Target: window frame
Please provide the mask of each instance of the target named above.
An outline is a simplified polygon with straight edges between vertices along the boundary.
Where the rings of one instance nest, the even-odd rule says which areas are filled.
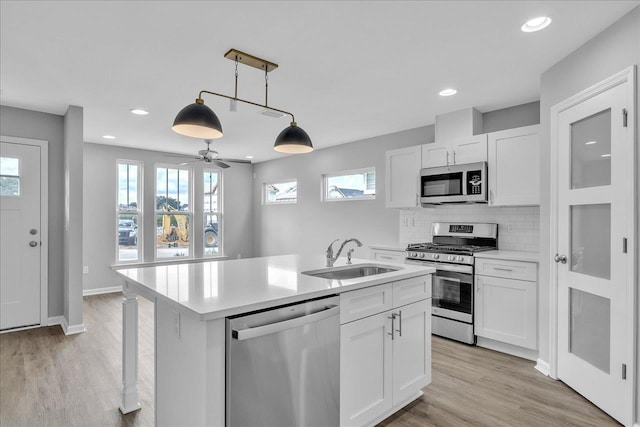
[[[116,160],[115,213],[115,264],[133,264],[143,262],[144,256],[143,244],[144,240],[143,219],[143,194],[144,190],[143,173],[143,162],[135,160],[123,159]],[[137,257],[132,260],[120,260],[119,227],[120,215],[129,214],[137,215],[138,220],[136,224],[137,226]],[[120,165],[137,166],[137,191],[136,210],[130,209],[121,210],[119,206],[120,178]],[[129,202],[128,207],[131,203],[128,199]],[[127,192],[130,190],[127,187]]]
[[[375,200],[377,194],[377,180],[376,167],[370,167],[339,171],[323,174],[321,176],[321,202],[335,202],[358,201]],[[355,197],[333,198],[329,198],[328,195],[329,188],[328,181],[329,178],[361,174],[362,173],[373,173],[375,177],[374,180],[374,184],[376,188],[376,192],[372,195],[363,194],[363,196]]]
[[[202,216],[201,221],[202,225],[201,229],[203,232],[203,242],[202,247],[203,251],[202,258],[214,258],[223,256],[223,242],[224,238],[223,215],[223,190],[224,174],[222,168],[206,167],[202,170],[202,182],[204,187],[204,175],[213,173],[217,174],[217,211],[209,210],[210,211],[205,210],[204,202],[204,198],[206,195],[206,187],[202,193],[203,199]],[[216,215],[218,220],[218,233],[217,238],[218,244],[217,249],[217,253],[213,254],[207,254],[206,239],[204,232],[206,225],[206,220],[208,215]]]
[[[154,234],[156,241],[154,245],[154,262],[162,262],[175,261],[189,259],[195,259],[193,239],[193,229],[195,214],[193,210],[194,190],[194,171],[192,166],[183,166],[167,163],[154,163],[154,190],[153,194],[154,206],[153,225],[154,223]],[[166,215],[168,214],[157,209],[158,185],[158,169],[171,169],[187,171],[189,181],[187,203],[189,210],[185,211],[179,211],[179,213],[188,217],[189,233],[189,237],[188,256],[158,257],[157,226],[158,215]]]
[[[284,205],[297,204],[298,200],[298,180],[294,178],[289,179],[281,179],[268,182],[264,182],[262,186],[262,192],[263,206],[271,206]],[[296,189],[296,196],[295,200],[287,201],[269,201],[267,195],[267,190],[269,186],[274,186],[278,184],[290,183],[294,181]]]

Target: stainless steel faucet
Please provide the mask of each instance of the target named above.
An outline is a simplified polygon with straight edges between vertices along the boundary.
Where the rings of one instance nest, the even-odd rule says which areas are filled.
[[[327,267],[333,267],[334,262],[337,260],[346,244],[350,242],[355,242],[359,248],[363,245],[359,240],[354,238],[350,238],[345,240],[341,245],[335,257],[333,255],[333,247],[332,247],[334,243],[341,239],[337,239],[332,242],[327,249],[326,255],[327,263]],[[350,256],[349,259],[350,262]]]

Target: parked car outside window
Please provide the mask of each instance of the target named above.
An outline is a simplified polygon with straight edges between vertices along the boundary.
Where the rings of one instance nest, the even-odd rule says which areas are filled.
[[[119,227],[119,245],[126,245],[133,246],[137,245],[137,226],[133,220],[120,220],[118,225]]]

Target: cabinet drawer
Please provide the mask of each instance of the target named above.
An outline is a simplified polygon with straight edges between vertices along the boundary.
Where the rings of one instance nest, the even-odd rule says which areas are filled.
[[[373,249],[372,252],[373,256],[371,257],[375,260],[392,262],[404,263],[407,254],[403,251],[383,250],[377,249]]]
[[[398,307],[418,301],[430,298],[432,293],[431,278],[430,273],[429,275],[412,278],[399,281],[393,283],[393,307]]]
[[[537,281],[537,264],[528,262],[503,260],[493,259],[481,258],[475,260],[475,275],[481,275],[495,277],[509,278],[530,281]]]
[[[387,284],[379,285],[348,292],[340,293],[340,323],[343,324],[362,318],[388,310],[392,308],[392,282]]]

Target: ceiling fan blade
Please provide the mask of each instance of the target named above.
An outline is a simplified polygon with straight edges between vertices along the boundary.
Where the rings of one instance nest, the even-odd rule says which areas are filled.
[[[224,169],[228,168],[231,166],[223,162],[216,159],[212,159],[211,162],[212,163]]]
[[[229,159],[223,158],[225,159],[217,159],[219,160],[227,162],[237,163],[246,164],[251,164],[251,161],[246,159]]]
[[[182,154],[165,154],[164,157],[170,157],[183,158],[187,157],[192,158],[193,156],[194,155]]]
[[[178,166],[182,166],[190,164],[199,162],[200,161],[202,160],[200,159],[195,159],[197,160],[193,160],[191,161],[185,162],[178,164]]]

